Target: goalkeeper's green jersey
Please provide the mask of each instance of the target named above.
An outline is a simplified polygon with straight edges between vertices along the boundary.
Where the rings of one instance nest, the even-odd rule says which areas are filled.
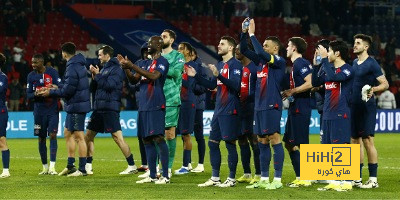
[[[172,50],[171,52],[167,54],[163,54],[162,56],[167,59],[169,64],[169,68],[163,89],[166,101],[166,106],[179,106],[181,103],[180,94],[182,82],[182,75],[184,67],[185,61],[184,56],[176,50]]]

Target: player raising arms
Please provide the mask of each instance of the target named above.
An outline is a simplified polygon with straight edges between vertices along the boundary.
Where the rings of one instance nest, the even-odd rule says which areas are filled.
[[[312,78],[313,87],[318,87],[324,84],[325,88],[324,106],[323,113],[323,118],[322,125],[323,123],[324,144],[349,144],[350,142],[351,131],[350,110],[350,98],[353,82],[354,72],[351,66],[344,61],[348,59],[348,48],[346,43],[342,41],[333,41],[329,43],[329,53],[321,43],[318,47],[317,52],[322,58],[321,64],[322,64],[323,75],[319,76],[317,70],[313,71]],[[339,191],[344,191],[351,190],[352,186],[350,181],[344,181],[341,185],[339,181],[330,181],[330,184],[320,189],[323,190],[329,190],[331,189]]]
[[[255,25],[254,20],[246,19],[243,24],[249,20],[249,28],[247,29],[242,24],[241,46],[241,52],[256,63],[260,63],[257,69],[257,79],[255,97],[255,119],[254,133],[257,134],[260,153],[261,179],[260,181],[249,186],[246,188],[254,188],[277,189],[282,187],[281,179],[284,157],[284,152],[280,136],[280,121],[282,113],[282,108],[281,85],[284,75],[286,64],[285,60],[278,55],[281,47],[281,43],[277,37],[266,37],[262,47],[254,35],[255,31]],[[270,142],[274,150],[274,165],[275,173],[273,182],[269,182],[269,167],[271,159],[271,153]],[[247,44],[248,34],[256,52],[247,49]]]

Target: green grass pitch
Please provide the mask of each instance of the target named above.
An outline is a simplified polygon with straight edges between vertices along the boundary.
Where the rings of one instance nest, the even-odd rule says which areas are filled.
[[[214,187],[198,188],[197,184],[204,182],[211,176],[211,167],[209,161],[208,148],[206,153],[205,164],[206,169],[205,173],[173,176],[169,185],[140,184],[134,182],[140,179],[135,175],[122,176],[118,173],[126,168],[127,164],[119,149],[111,138],[95,138],[95,152],[93,166],[95,175],[84,177],[63,177],[46,175],[42,177],[38,175],[42,168],[38,151],[37,139],[9,139],[8,143],[11,153],[10,173],[12,177],[5,179],[0,179],[0,198],[5,199],[108,199],[219,199],[309,199],[372,199],[400,199],[400,158],[399,154],[400,134],[378,134],[375,141],[379,156],[378,180],[381,188],[362,190],[357,188],[349,192],[317,191],[317,188],[324,185],[318,184],[305,188],[285,188],[274,191],[269,191],[261,189],[245,189],[246,184],[239,184],[231,188],[220,188]],[[59,173],[66,165],[66,153],[65,140],[61,137],[58,142],[58,151],[56,168]],[[286,151],[282,182],[286,184],[295,178],[288,154]],[[126,138],[134,154],[136,165],[141,165],[137,138]],[[222,156],[221,179],[225,180],[228,174],[228,169],[225,144],[221,143]],[[178,169],[182,164],[182,141],[178,137],[177,152],[173,170]],[[197,144],[193,138],[192,165],[197,166]],[[319,143],[319,135],[312,135],[310,139],[311,143]],[[241,176],[243,172],[239,158],[237,177]],[[368,175],[368,168],[364,167],[363,173],[365,181]],[[270,177],[273,177],[273,165],[271,161],[271,173]]]

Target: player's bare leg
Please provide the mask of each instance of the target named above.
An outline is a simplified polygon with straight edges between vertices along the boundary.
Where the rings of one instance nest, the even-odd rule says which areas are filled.
[[[115,142],[121,150],[128,163],[128,165],[127,169],[126,169],[119,174],[123,175],[130,174],[134,174],[138,172],[135,163],[134,164],[133,154],[132,154],[129,146],[125,141],[122,134],[122,131],[119,130],[119,131],[112,133],[112,137]]]

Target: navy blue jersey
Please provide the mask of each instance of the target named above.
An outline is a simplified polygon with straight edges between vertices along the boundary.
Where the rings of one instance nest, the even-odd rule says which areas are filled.
[[[196,98],[196,109],[204,110],[205,108],[205,103],[207,88],[195,82],[194,91]],[[212,74],[207,74],[207,72],[211,71],[207,68],[203,67],[201,59],[198,57],[193,61],[196,63],[197,63],[199,69],[201,69],[202,75],[205,78],[212,77]]]
[[[250,37],[250,38],[256,52],[251,51],[246,47],[248,46],[247,41],[248,34],[241,34],[240,49],[241,53],[258,65],[257,68],[257,76],[255,92],[255,110],[282,109],[282,98],[280,93],[282,89],[282,83],[284,76],[286,65],[285,59],[276,55],[272,55],[264,51],[261,45],[258,41],[255,36]]]
[[[286,63],[284,59],[276,55],[275,55],[270,57],[274,59],[272,59],[268,62],[262,61],[258,67],[257,74],[256,96],[255,105],[255,110],[279,109],[280,111],[282,108],[282,98],[280,93],[282,89],[281,85],[284,75],[284,71],[286,67]]]
[[[194,93],[195,81],[194,77],[191,77],[187,75],[186,68],[188,68],[188,66],[192,66],[197,72],[198,73],[202,73],[201,70],[201,68],[199,68],[199,65],[193,61],[190,61],[186,63],[185,62],[184,67],[185,69],[183,74],[182,75],[182,84],[180,96],[181,98],[181,107],[184,108],[195,107],[196,102],[196,98]]]
[[[136,105],[138,106],[139,104],[139,96],[140,86],[140,82],[139,82],[134,85],[130,85],[132,92],[135,92]],[[144,68],[148,66],[151,61],[152,60],[145,59],[147,60],[138,59],[140,60],[137,60],[134,64],[141,68]],[[133,70],[130,71],[134,74],[137,73]]]
[[[5,104],[6,102],[6,94],[8,86],[8,79],[6,75],[1,71],[0,72],[0,110],[2,110],[7,108]]]
[[[54,68],[50,67],[46,67],[45,72],[42,74],[37,73],[35,70],[29,73],[27,79],[27,98],[33,100],[34,100],[34,113],[40,112],[40,114],[54,114],[58,112],[58,97],[39,97],[34,95],[34,92],[44,87],[48,87],[53,84],[59,86],[61,82],[58,73]]]
[[[149,111],[158,110],[164,108],[166,103],[164,94],[163,89],[166,77],[169,67],[169,62],[162,56],[157,59],[146,62],[149,65],[141,65],[142,69],[152,72],[155,70],[159,71],[162,74],[159,78],[153,81],[143,76],[140,81],[139,100],[139,111]]]
[[[204,86],[210,89],[215,89],[217,86],[216,103],[214,115],[228,115],[237,114],[240,104],[239,95],[241,82],[242,66],[240,62],[236,59],[232,57],[229,61],[225,62],[222,61],[217,64],[217,69],[220,73],[217,78],[213,77],[210,81],[204,78],[197,72],[195,77],[197,81]]]
[[[247,66],[243,66],[242,73],[241,83],[240,96],[240,102],[243,109],[249,109],[254,110],[254,101],[255,89],[257,77],[257,73],[256,66],[254,62],[250,62]],[[252,106],[251,108],[248,106]]]
[[[360,64],[357,63],[358,59],[353,60],[354,80],[352,92],[352,102],[357,103],[362,103],[361,95],[362,87],[368,84],[372,87],[376,85],[377,81],[376,78],[383,75],[383,74],[379,65],[375,59],[371,57],[368,57],[365,61]],[[375,100],[373,96],[369,101],[375,102]]]
[[[323,76],[319,77],[320,81],[324,83],[325,93],[323,113],[324,113],[323,118],[325,120],[331,120],[341,118],[349,118],[350,108],[349,101],[351,93],[352,87],[353,82],[354,72],[352,68],[349,64],[345,64],[339,68],[335,68],[331,63],[329,63],[327,58],[322,59],[322,68],[325,72]]]
[[[313,66],[312,75],[312,86],[315,87],[319,87],[319,89],[313,94],[315,95],[316,107],[318,111],[319,114],[322,114],[323,112],[324,101],[325,95],[325,88],[320,86],[324,85],[324,78],[321,79],[323,79],[322,81],[318,80],[322,78],[319,77],[324,77],[325,75],[325,73],[322,67],[322,64],[318,64],[320,65],[315,65]]]
[[[312,73],[312,66],[309,61],[301,57],[299,58],[298,58],[293,62],[293,66],[292,71],[290,74],[290,79],[289,77],[290,84],[290,88],[292,89],[296,87],[298,87],[304,84],[305,82],[305,78],[308,74]],[[294,95],[295,101],[289,105],[289,114],[301,114],[310,115],[311,110],[310,103],[310,91],[306,91],[301,93],[298,93]]]

